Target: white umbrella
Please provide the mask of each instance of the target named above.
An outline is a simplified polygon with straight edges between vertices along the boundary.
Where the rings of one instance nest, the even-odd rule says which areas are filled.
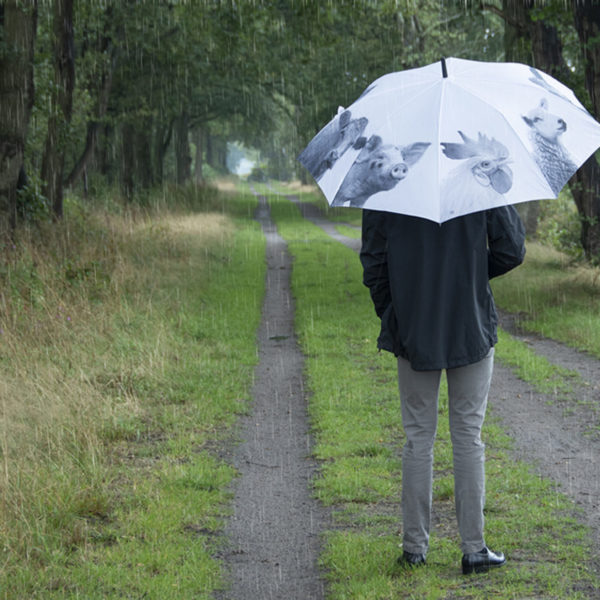
[[[491,63],[450,58],[423,67],[384,75],[372,83],[348,109],[339,108],[337,115],[313,139],[299,156],[300,161],[314,177],[331,205],[361,207],[400,213],[425,218],[439,223],[464,214],[534,199],[554,198],[577,169],[600,145],[600,125],[586,110],[568,87],[541,71],[519,63]]]

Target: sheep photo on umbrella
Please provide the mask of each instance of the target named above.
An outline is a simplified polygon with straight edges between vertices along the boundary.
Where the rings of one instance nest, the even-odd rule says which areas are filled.
[[[455,507],[462,552],[462,573],[482,573],[507,562],[503,552],[490,550],[484,536],[485,476],[485,446],[481,435],[492,377],[498,320],[489,280],[520,265],[525,255],[525,231],[513,204],[529,200],[556,197],[573,173],[600,145],[600,127],[566,86],[530,66],[512,63],[486,63],[452,58],[423,67],[379,77],[348,109],[340,108],[336,117],[319,132],[298,158],[314,177],[331,206],[362,207],[362,244],[360,254],[364,281],[381,324],[377,345],[397,357],[402,424],[406,438],[402,456],[402,552],[397,562],[407,569],[426,564],[429,547],[433,475],[433,450],[437,427],[439,388],[443,370],[448,382],[448,411],[453,453]]]

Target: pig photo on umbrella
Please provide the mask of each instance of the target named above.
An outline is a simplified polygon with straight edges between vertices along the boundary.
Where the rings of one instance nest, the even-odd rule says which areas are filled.
[[[373,135],[368,140],[350,169],[332,202],[332,206],[340,206],[363,207],[368,199],[378,192],[391,190],[401,181],[406,178],[411,167],[419,160],[430,145],[430,142],[418,142],[402,146],[397,146],[390,144],[384,145],[380,136]]]
[[[446,142],[441,143],[443,153],[448,159],[461,162],[448,175],[442,183],[441,192],[445,209],[443,217],[450,218],[455,215],[472,212],[476,206],[497,206],[503,195],[511,189],[513,182],[513,173],[508,164],[510,160],[508,149],[502,143],[479,132],[476,139],[470,138],[461,131],[457,131],[462,139],[462,143]]]
[[[548,108],[548,102],[547,98],[542,98],[538,106],[531,110],[523,119],[530,128],[530,138],[532,142],[534,158],[556,196],[565,184],[578,168],[562,143],[561,138],[567,130],[567,124],[564,119],[550,112]]]
[[[361,137],[364,130],[368,123],[368,119],[364,117],[353,119],[351,111],[341,109],[337,116],[314,137],[298,158],[317,182],[328,169],[332,168],[342,155],[350,148],[360,149],[365,144],[366,138]]]

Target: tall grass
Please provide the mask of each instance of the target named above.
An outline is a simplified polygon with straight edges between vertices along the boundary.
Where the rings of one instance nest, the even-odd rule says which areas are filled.
[[[67,216],[66,223],[21,232],[15,244],[7,249],[1,271],[0,353],[0,392],[2,461],[0,527],[5,560],[9,564],[22,559],[44,561],[56,548],[78,543],[85,535],[85,515],[104,513],[106,500],[100,490],[106,474],[100,431],[102,424],[121,408],[104,401],[90,374],[90,348],[105,335],[121,289],[126,281],[124,253],[125,235],[115,222],[102,226],[96,217]]]
[[[179,598],[202,596],[220,583],[219,569],[207,552],[206,541],[217,523],[232,471],[204,450],[245,407],[255,359],[255,335],[262,295],[264,243],[258,226],[238,220],[252,212],[254,200],[234,198],[205,188],[162,190],[142,205],[126,205],[112,199],[93,209],[71,197],[64,222],[21,232],[15,243],[6,249],[0,271],[0,598],[121,597],[134,594],[165,599],[165,590],[180,589]],[[190,561],[184,568],[181,557],[191,550]]]

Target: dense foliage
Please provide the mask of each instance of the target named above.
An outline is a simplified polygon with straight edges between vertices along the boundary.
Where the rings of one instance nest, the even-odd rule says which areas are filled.
[[[86,193],[101,184],[118,184],[127,196],[170,180],[182,183],[193,177],[200,183],[206,174],[227,169],[228,144],[235,141],[260,153],[262,171],[282,179],[307,176],[295,160],[300,149],[335,113],[338,106],[351,104],[372,80],[386,72],[426,64],[447,55],[482,60],[517,60],[543,67],[573,87],[591,110],[597,112],[594,71],[598,8],[595,3],[519,2],[511,0],[476,2],[428,0],[340,0],[332,3],[313,0],[195,1],[157,0],[114,2],[59,0],[52,2],[6,0],[0,4],[0,62],[6,66],[14,54],[32,52],[34,90],[19,100],[32,109],[24,118],[30,126],[11,150],[5,147],[15,132],[0,122],[3,157],[12,151],[16,158],[7,172],[0,173],[0,209],[7,227],[23,217],[37,218],[46,210],[61,216],[62,185],[83,185]],[[594,203],[574,195],[580,213],[592,227],[600,211]],[[19,46],[13,40],[23,39],[28,19],[36,34]],[[578,186],[580,190],[594,183],[594,172]],[[76,76],[70,92],[68,66]],[[14,195],[20,169],[20,193]],[[12,86],[6,77],[0,88]],[[24,162],[27,180],[19,164]]]

